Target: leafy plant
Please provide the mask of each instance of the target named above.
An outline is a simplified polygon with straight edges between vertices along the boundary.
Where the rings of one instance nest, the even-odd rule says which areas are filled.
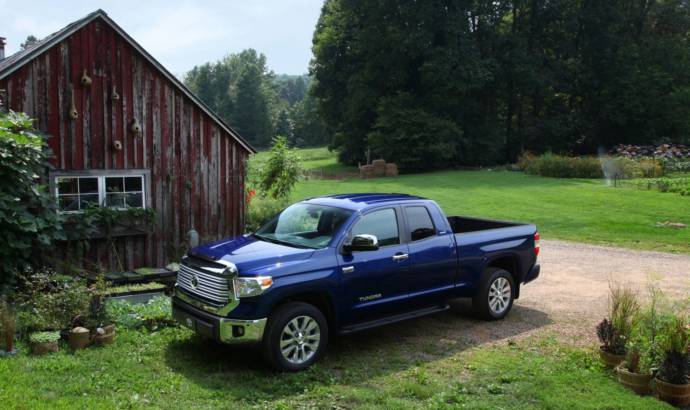
[[[60,338],[60,331],[42,331],[40,332],[35,332],[29,335],[29,341],[34,344],[43,343],[48,343],[57,342]]]
[[[624,287],[618,287],[610,286],[609,309],[609,317],[602,320],[597,327],[597,335],[602,344],[602,349],[614,354],[624,354],[626,350],[626,344],[629,339],[632,329],[635,316],[639,310],[639,306],[636,295],[631,289]]]
[[[45,268],[38,270],[29,270],[20,277],[20,289],[17,295],[17,299],[20,310],[17,317],[23,334],[33,331],[51,329],[65,329],[71,326],[76,320],[87,316],[89,303],[93,291],[88,288],[84,280],[77,278],[66,280],[49,269]]]
[[[0,258],[3,262],[0,266],[0,291],[8,292],[14,288],[17,275],[24,269],[41,263],[41,256],[56,240],[65,239],[61,217],[55,210],[54,200],[43,185],[39,185],[39,179],[45,172],[50,154],[44,137],[35,133],[32,126],[32,121],[26,114],[10,112],[9,114],[0,114],[0,233]]]
[[[160,296],[152,299],[144,304],[133,304],[123,300],[112,300],[107,302],[107,313],[114,323],[129,328],[140,328],[144,327],[150,330],[155,330],[169,326],[176,326],[176,323],[172,317],[171,302],[169,297]]]
[[[617,353],[614,347],[616,343],[616,333],[615,329],[610,321],[605,317],[596,327],[597,336],[599,340],[602,344],[602,349],[609,352]]]
[[[663,353],[663,360],[660,365],[658,376],[663,380],[669,383],[676,384],[687,384],[690,373],[690,366],[688,349],[690,348],[690,323],[685,316],[678,314],[665,321],[657,338],[660,348]]]
[[[661,292],[658,288],[652,287],[650,290],[650,301],[634,318],[630,338],[626,346],[627,350],[625,364],[628,371],[635,373],[649,374],[653,368],[659,364],[661,355],[657,343],[657,336],[660,332],[662,324],[667,315],[662,309],[663,296]]]
[[[88,318],[85,325],[90,328],[105,326],[111,323],[110,317],[107,313],[105,299],[108,293],[108,284],[105,279],[104,275],[98,275],[92,287],[93,293],[89,301]]]
[[[301,172],[300,160],[294,151],[289,148],[286,138],[282,137],[276,137],[270,150],[269,157],[264,166],[261,175],[260,187],[266,194],[275,199],[284,199],[289,197],[291,191],[295,184],[299,179]]]

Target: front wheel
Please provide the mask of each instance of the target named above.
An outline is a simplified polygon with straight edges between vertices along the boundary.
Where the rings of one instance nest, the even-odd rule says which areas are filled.
[[[488,268],[482,276],[479,287],[476,294],[473,299],[473,305],[475,310],[480,317],[487,320],[495,320],[502,319],[508,314],[512,307],[515,293],[515,285],[514,280],[511,274],[503,269],[495,268]]]
[[[271,366],[281,371],[298,371],[306,369],[314,363],[325,350],[328,343],[328,328],[326,320],[322,313],[312,305],[300,302],[291,302],[279,307],[269,318],[265,331],[262,343],[263,356]]]

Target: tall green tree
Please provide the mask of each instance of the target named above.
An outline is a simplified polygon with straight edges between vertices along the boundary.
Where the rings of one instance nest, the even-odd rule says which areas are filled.
[[[332,132],[331,147],[338,149],[341,161],[353,164],[364,160],[366,151],[399,163],[403,170],[428,169],[454,164],[485,164],[513,161],[523,151],[577,153],[593,153],[619,143],[653,144],[662,141],[687,142],[690,131],[690,4],[683,0],[611,0],[606,2],[586,0],[515,0],[511,1],[439,0],[412,2],[352,0],[326,0],[314,34],[311,70],[314,80],[312,95],[316,99],[321,118]],[[423,161],[429,157],[437,157],[438,161]]]

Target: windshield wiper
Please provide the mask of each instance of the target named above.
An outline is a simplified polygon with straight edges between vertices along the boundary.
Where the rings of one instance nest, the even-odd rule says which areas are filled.
[[[254,233],[253,236],[261,240],[277,244],[280,244],[292,247],[300,248],[305,249],[317,249],[312,247],[305,245],[295,243],[265,236]]]

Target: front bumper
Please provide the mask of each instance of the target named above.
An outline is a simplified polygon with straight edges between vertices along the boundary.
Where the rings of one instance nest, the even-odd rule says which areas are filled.
[[[190,328],[200,335],[226,344],[256,343],[262,340],[267,318],[251,320],[245,320],[226,318],[209,313],[195,307],[181,299],[178,293],[172,299],[172,311],[174,319],[184,326]]]

